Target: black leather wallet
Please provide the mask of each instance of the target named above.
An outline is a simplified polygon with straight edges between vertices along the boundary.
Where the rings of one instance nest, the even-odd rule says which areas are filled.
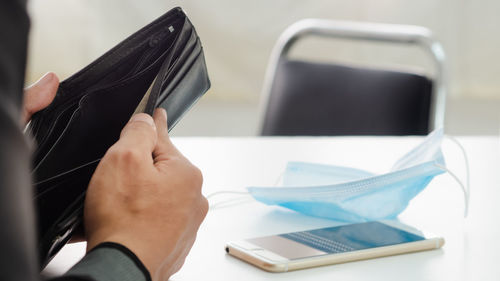
[[[193,25],[180,8],[175,8],[132,35],[86,67],[61,83],[53,103],[45,109],[35,114],[28,127],[28,131],[34,138],[37,144],[33,160],[34,191],[38,217],[38,231],[41,266],[45,266],[70,238],[75,229],[82,221],[82,211],[87,186],[97,165],[109,147],[118,140],[121,130],[134,112],[145,112],[151,115],[156,107],[165,108],[168,114],[168,126],[171,130],[182,116],[210,87],[202,46]]]

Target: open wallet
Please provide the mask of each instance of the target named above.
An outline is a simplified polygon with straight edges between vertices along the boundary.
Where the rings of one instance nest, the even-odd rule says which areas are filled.
[[[144,112],[151,115],[156,107],[165,108],[168,114],[168,129],[172,129],[182,116],[210,87],[202,46],[193,26],[181,8],[174,8],[162,16],[132,35],[87,66],[61,83],[54,100],[47,108],[35,114],[27,128],[27,132],[32,135],[36,142],[36,147],[33,159],[34,197],[38,218],[38,235],[41,267],[45,267],[54,255],[67,243],[75,229],[82,223],[83,206],[86,190],[93,173],[104,154],[119,138],[121,130],[135,112]]]

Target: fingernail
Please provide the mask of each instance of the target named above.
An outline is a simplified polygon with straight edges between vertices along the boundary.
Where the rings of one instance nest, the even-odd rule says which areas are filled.
[[[134,114],[130,120],[130,122],[144,122],[148,124],[155,130],[156,130],[156,127],[153,118],[146,114],[135,114],[135,116]]]
[[[167,118],[167,113],[165,109],[163,108],[161,108],[161,111],[163,115],[165,118],[166,120]]]
[[[48,83],[52,80],[54,76],[52,72],[48,72],[37,81],[36,84],[43,85]]]

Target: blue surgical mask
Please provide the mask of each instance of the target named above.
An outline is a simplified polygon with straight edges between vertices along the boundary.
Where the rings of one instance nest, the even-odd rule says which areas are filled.
[[[443,130],[437,130],[429,135],[424,141],[397,161],[388,173],[379,175],[357,169],[344,167],[298,162],[289,162],[283,176],[283,187],[249,187],[248,191],[255,199],[268,205],[278,205],[307,215],[350,222],[355,222],[388,219],[392,219],[398,216],[408,205],[411,200],[424,189],[434,177],[447,171],[441,148]],[[467,211],[467,194],[465,194]]]

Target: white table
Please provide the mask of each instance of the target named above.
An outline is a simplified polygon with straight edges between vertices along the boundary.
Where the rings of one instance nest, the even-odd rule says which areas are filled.
[[[224,247],[226,241],[336,225],[337,222],[304,216],[278,207],[270,207],[244,197],[236,204],[218,207],[210,210],[198,234],[198,238],[181,271],[173,276],[173,280],[385,280],[500,280],[500,140],[495,137],[459,137],[469,156],[471,176],[471,195],[469,218],[463,219],[463,196],[457,183],[447,174],[436,177],[424,191],[414,199],[400,217],[403,222],[443,236],[446,241],[445,247],[439,250],[362,261],[285,273],[268,273],[225,254]],[[288,161],[306,161],[355,167],[381,173],[389,170],[394,161],[423,139],[416,137],[334,137],[310,138],[297,137],[293,138],[175,138],[174,142],[183,153],[204,172],[204,194],[225,190],[243,190],[247,186],[273,186]],[[51,272],[65,271],[83,255],[85,245],[81,243],[66,246],[48,267]],[[448,167],[463,178],[465,174],[463,159],[458,148],[450,140],[444,140],[443,149]],[[212,203],[228,197],[213,197]]]

